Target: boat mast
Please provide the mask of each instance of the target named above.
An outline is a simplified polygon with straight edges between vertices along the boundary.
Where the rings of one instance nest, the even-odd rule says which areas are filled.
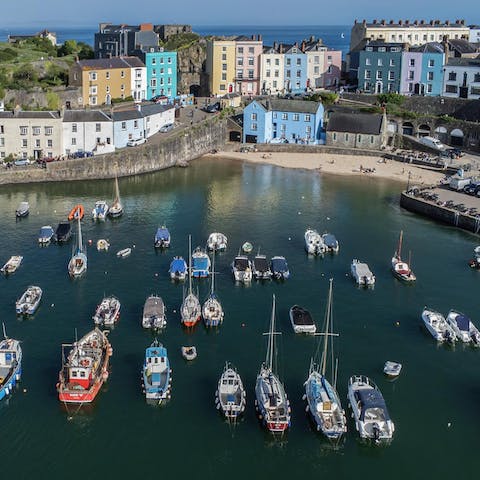
[[[275,312],[275,294],[273,294],[272,311],[270,324],[270,328],[268,346],[266,360],[266,364],[270,371],[273,371],[274,346],[274,338],[275,332],[274,334]]]
[[[403,236],[403,230],[401,230],[400,234],[399,241],[397,249],[397,257],[400,261],[401,259],[401,252]]]
[[[118,178],[119,177],[115,176],[115,198],[114,203],[120,203],[120,196],[119,191]]]
[[[324,347],[321,360],[321,372],[322,376],[325,376],[327,361],[327,355],[329,335],[329,330],[331,313],[331,309],[332,289],[333,279],[329,279],[329,292],[326,313],[325,315],[326,319],[325,323],[324,342]]]
[[[3,335],[5,340],[9,340],[8,339],[6,332],[5,323],[2,322],[3,331]]]
[[[191,235],[189,235],[189,265],[188,269],[189,283],[189,294],[193,293],[192,292],[192,285],[191,278],[192,274],[191,267]]]
[[[212,274],[211,291],[211,296],[213,296],[214,292],[214,285],[215,267],[215,250],[213,253],[212,270]]]
[[[77,219],[78,223],[78,253],[83,253],[83,243],[81,230],[81,226],[80,215]]]

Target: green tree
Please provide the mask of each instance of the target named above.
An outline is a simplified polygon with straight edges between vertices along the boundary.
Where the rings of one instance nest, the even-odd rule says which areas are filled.
[[[78,49],[78,45],[76,41],[74,40],[67,40],[59,47],[57,47],[58,56],[61,57],[74,54],[77,53]]]
[[[49,110],[58,110],[60,105],[60,99],[58,95],[54,92],[47,92],[46,96],[47,104]]]

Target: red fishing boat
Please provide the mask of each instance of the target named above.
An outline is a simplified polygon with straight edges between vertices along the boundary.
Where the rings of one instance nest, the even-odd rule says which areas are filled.
[[[108,340],[105,332],[95,328],[73,344],[62,344],[62,368],[59,374],[59,381],[57,384],[57,389],[60,401],[68,403],[89,403],[93,401],[103,384],[108,378],[108,373],[109,359],[113,352],[111,345]],[[64,355],[68,351],[67,357]]]

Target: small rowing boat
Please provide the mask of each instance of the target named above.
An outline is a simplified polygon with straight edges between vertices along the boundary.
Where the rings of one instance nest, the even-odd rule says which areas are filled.
[[[126,248],[117,252],[117,257],[122,258],[124,258],[130,255],[132,251],[132,249],[130,248]]]
[[[5,264],[0,270],[0,271],[6,275],[13,273],[16,271],[22,262],[23,258],[23,256],[12,256]]]
[[[75,219],[77,219],[82,220],[84,216],[84,209],[83,205],[79,204],[75,206],[74,206],[70,212],[68,216],[68,220],[71,221]]]
[[[187,361],[191,361],[195,359],[197,356],[197,351],[195,346],[182,346],[181,349],[182,354],[183,358],[187,360]]]
[[[100,251],[108,251],[108,250],[110,246],[109,242],[105,239],[99,239],[97,242],[97,250]]]

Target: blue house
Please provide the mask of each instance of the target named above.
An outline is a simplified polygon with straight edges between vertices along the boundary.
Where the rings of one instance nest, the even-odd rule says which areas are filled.
[[[301,51],[297,44],[286,46],[284,57],[284,90],[287,92],[298,93],[305,92],[307,88],[307,82],[308,74],[307,70],[308,64],[308,58],[306,54]]]
[[[142,112],[135,108],[123,111],[117,111],[112,114],[113,124],[114,145],[116,149],[126,147],[129,140],[135,140],[147,137],[146,132],[144,130],[144,122]]]
[[[419,93],[428,96],[439,96],[442,94],[444,61],[444,50],[443,45],[437,42],[432,42],[421,46],[409,49],[422,53],[422,70],[420,79],[421,89]]]
[[[151,98],[159,96],[164,96],[172,101],[177,95],[177,52],[166,51],[161,47],[152,47],[145,51],[137,51],[136,54],[143,61],[146,66],[147,72],[147,93],[146,98],[150,100]]]
[[[253,100],[244,110],[243,133],[243,143],[290,143],[313,144],[323,143],[323,126],[324,106],[319,102],[277,99]]]

